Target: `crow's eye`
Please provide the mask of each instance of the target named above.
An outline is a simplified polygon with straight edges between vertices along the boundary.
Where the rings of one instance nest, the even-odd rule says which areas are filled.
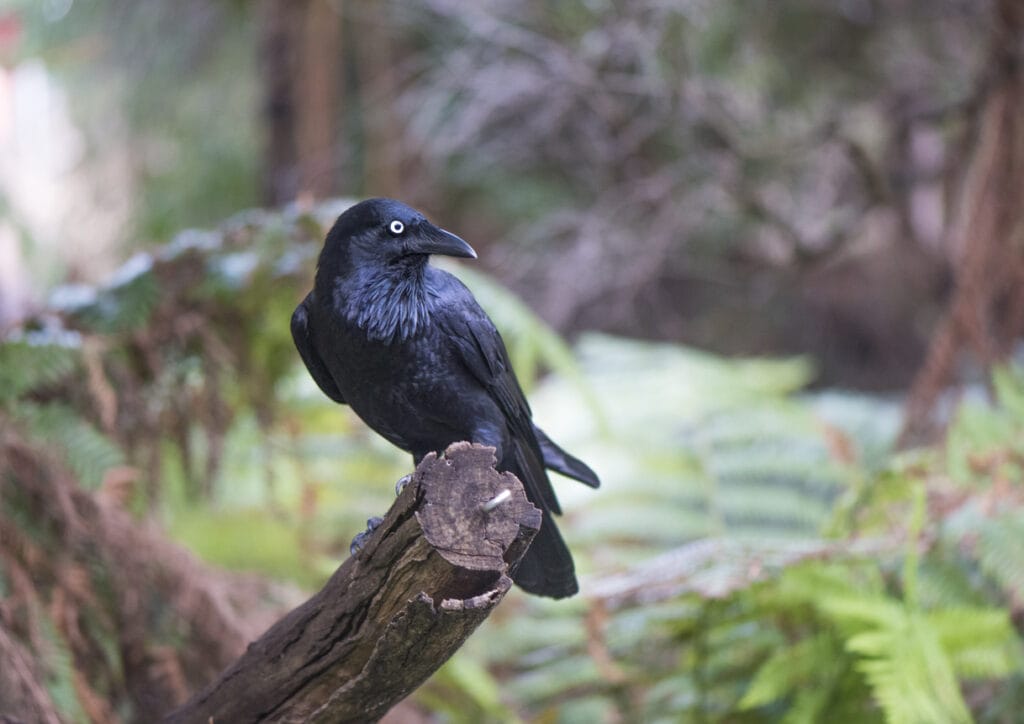
[[[392,220],[388,226],[390,233],[397,236],[403,233],[405,229],[405,225],[401,221],[397,220]]]

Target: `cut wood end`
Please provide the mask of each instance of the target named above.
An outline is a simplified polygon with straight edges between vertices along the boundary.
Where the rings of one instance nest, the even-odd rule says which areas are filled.
[[[471,465],[479,465],[485,467],[495,467],[497,463],[495,447],[464,441],[459,441],[448,446],[444,453],[444,458],[453,461],[459,461],[464,464]]]
[[[521,482],[510,473],[498,473],[494,467],[496,460],[493,447],[461,442],[450,445],[442,459],[429,456],[422,461],[416,473],[424,500],[416,515],[427,541],[451,564],[474,571],[493,571],[499,574],[507,573],[506,553],[516,540],[522,538],[525,532],[531,539],[540,526],[542,513],[527,500]],[[500,496],[507,499],[488,510],[486,505]]]

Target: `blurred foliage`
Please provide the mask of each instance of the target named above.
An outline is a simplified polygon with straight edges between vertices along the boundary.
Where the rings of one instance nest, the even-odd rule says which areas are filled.
[[[433,0],[421,4],[383,3],[393,53],[378,53],[377,14],[344,2],[346,72],[345,117],[365,124],[329,153],[347,191],[403,193],[470,237],[505,245],[486,255],[512,284],[532,288],[528,306],[480,271],[457,267],[502,331],[540,424],[603,477],[598,493],[558,480],[566,533],[584,579],[582,596],[559,604],[515,594],[411,701],[436,721],[857,722],[1018,721],[1024,706],[1024,495],[1024,372],[1008,366],[958,408],[945,445],[898,455],[891,450],[901,414],[896,402],[860,394],[807,390],[828,359],[726,359],[682,346],[585,333],[571,350],[531,308],[561,328],[600,327],[748,350],[771,349],[779,332],[836,346],[850,367],[890,386],[912,370],[905,355],[885,371],[877,360],[917,339],[934,285],[909,283],[943,262],[925,205],[943,195],[979,87],[990,4],[956,0],[727,2],[458,2]],[[213,230],[172,231],[212,222],[255,202],[261,164],[259,17],[252,2],[13,1],[25,18],[26,47],[76,88],[75,109],[93,154],[128,153],[138,203],[129,237],[147,242],[106,284],[60,287],[45,310],[0,343],[0,442],[26,440],[91,496],[112,497],[140,520],[154,519],[209,562],[314,587],[335,568],[353,534],[392,502],[392,485],[412,464],[322,395],[298,363],[287,329],[291,310],[308,288],[322,235],[344,203],[240,213]],[[97,720],[97,691],[124,720],[145,718],[128,693],[110,599],[130,582],[108,557],[66,566],[66,534],[20,486],[3,487],[0,601],[30,600],[24,620],[0,605],[0,624],[26,635],[57,711],[68,721]],[[805,270],[872,257],[848,245],[891,237],[910,258],[881,256],[884,288],[868,264],[813,295],[794,281]],[[164,610],[174,586],[142,594],[152,640],[188,662],[191,626]],[[364,188],[374,176],[370,121],[384,112],[405,165],[396,189]],[[880,307],[911,312],[912,323],[887,320],[888,338],[870,324]],[[12,559],[53,562],[26,585]],[[70,597],[29,595],[50,583]],[[381,92],[372,81],[389,73],[397,83]],[[172,680],[162,661],[142,667]],[[99,580],[99,596],[78,583]]]
[[[311,168],[338,193],[397,196],[429,210],[485,250],[486,264],[559,330],[597,329],[636,336],[681,340],[726,352],[812,351],[824,378],[889,390],[907,381],[924,349],[923,318],[937,313],[949,263],[940,238],[946,192],[955,185],[960,145],[986,84],[985,51],[993,3],[956,0],[786,0],[756,8],[737,0],[513,2],[509,0],[347,3],[215,0],[60,0],[13,0],[24,25],[23,57],[41,57],[67,87],[89,148],[86,164],[116,155],[127,166],[135,215],[123,238],[165,241],[181,226],[208,224],[258,200],[258,188],[277,185],[308,194],[303,176]],[[319,65],[331,92],[311,95],[291,64],[300,63],[324,21],[337,26]],[[312,142],[301,135],[317,128],[329,138],[284,170],[272,162],[272,127],[280,115],[295,134],[277,143],[289,158]],[[890,314],[883,325],[858,292],[865,281],[876,287]],[[280,70],[291,92],[278,99],[271,88]]]
[[[1007,367],[996,376],[995,401],[963,404],[945,446],[895,456],[891,449],[900,418],[897,404],[861,395],[803,392],[814,373],[807,360],[726,359],[678,346],[584,334],[572,352],[533,315],[487,277],[458,268],[498,322],[530,393],[536,417],[553,436],[600,471],[604,486],[597,492],[560,480],[565,532],[584,578],[581,597],[558,603],[515,594],[411,701],[440,721],[821,721],[1009,721],[1020,708],[1024,669],[1019,629],[1024,593],[1024,499],[1019,490],[1024,458],[1024,372]],[[296,362],[286,325],[291,309],[310,284],[313,262],[326,226],[344,203],[301,211],[242,213],[215,230],[182,232],[168,246],[134,258],[105,286],[60,288],[50,309],[0,344],[2,425],[51,451],[84,487],[108,493],[127,478],[115,472],[133,466],[124,507],[160,514],[170,533],[213,563],[315,586],[331,572],[363,520],[389,506],[394,482],[412,462],[368,432],[349,412],[325,399]],[[80,717],[59,627],[45,656],[51,697],[71,720]]]
[[[985,33],[991,25],[990,3],[924,0],[890,2],[789,0],[757,5],[726,0],[533,2],[428,0],[397,12],[424,44],[399,100],[406,135],[444,187],[439,196],[465,229],[481,228],[501,241],[501,273],[559,328],[597,328],[627,335],[690,340],[703,347],[747,354],[768,349],[813,350],[827,379],[890,389],[912,373],[922,340],[919,328],[903,321],[910,295],[916,313],[939,300],[935,271],[944,265],[934,228],[941,228],[941,187],[955,174],[956,137],[970,119],[970,102],[983,85]],[[883,325],[855,293],[868,278],[887,308]],[[914,285],[901,281],[903,268],[914,269]]]
[[[963,482],[950,480],[946,451],[990,448],[1020,472],[1022,418],[1012,412],[1024,378],[1021,371],[1003,370],[998,403],[966,407],[953,427],[948,447],[905,455],[879,454],[878,435],[892,439],[899,424],[892,403],[830,394],[794,398],[784,382],[773,392],[770,381],[784,368],[702,358],[726,380],[731,368],[734,391],[747,384],[763,392],[737,402],[697,374],[676,379],[675,387],[696,398],[688,408],[635,395],[640,370],[652,390],[669,389],[658,373],[666,356],[703,358],[695,353],[607,340],[600,345],[621,355],[632,347],[634,366],[620,388],[602,387],[610,361],[593,357],[595,340],[583,340],[580,350],[590,382],[627,418],[621,429],[584,452],[603,474],[607,486],[595,500],[572,496],[568,534],[583,568],[594,572],[583,584],[584,598],[566,605],[521,599],[521,610],[493,617],[460,655],[483,660],[521,716],[529,720],[688,721],[1017,721],[1024,664],[1020,633],[1022,544],[1020,488],[991,480],[977,461]],[[692,461],[708,450],[687,429],[714,430],[707,423],[734,406],[733,420],[750,420],[749,438],[741,421],[734,436],[746,444],[718,446],[718,456],[754,473],[745,481],[743,509],[761,512],[729,526],[730,498],[693,475]],[[469,722],[485,715],[468,694],[449,700],[446,721]],[[654,479],[645,465],[661,451],[676,450],[674,474]],[[615,506],[618,527],[607,527],[600,511],[616,497],[618,484],[636,493]],[[564,384],[550,379],[537,394],[538,416],[548,413],[548,394],[559,400]],[[652,419],[629,439],[632,409],[652,411]],[[613,447],[631,448],[634,468],[615,466]],[[787,435],[780,439],[760,408],[776,409]],[[442,691],[457,685],[442,672],[426,689]],[[704,516],[693,516],[689,496],[710,500]],[[983,433],[1000,421],[1016,429],[994,439]],[[650,552],[632,564],[626,551],[638,545]],[[758,439],[771,456],[748,458]]]
[[[214,223],[258,201],[260,145],[257,74],[239,69],[254,68],[256,18],[248,4],[231,0],[139,3],[128,0],[8,0],[22,21],[21,56],[45,59],[49,68],[71,88],[71,109],[88,148],[78,164],[100,166],[105,162],[126,163],[131,175],[131,187],[113,191],[132,195],[132,217],[122,240],[165,241],[182,226]]]

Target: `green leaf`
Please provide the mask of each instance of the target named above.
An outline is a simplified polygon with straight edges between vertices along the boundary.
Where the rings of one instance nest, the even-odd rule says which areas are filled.
[[[824,697],[828,697],[829,687],[821,685],[836,676],[841,657],[839,642],[831,634],[823,632],[808,637],[777,651],[762,664],[739,704],[739,709],[753,709],[813,688]],[[806,701],[801,707],[806,711],[810,704]]]
[[[11,410],[13,419],[25,427],[32,439],[56,452],[75,475],[83,488],[94,489],[100,485],[107,470],[124,464],[124,456],[119,447],[82,418],[74,409],[61,403],[38,404],[22,401]]]
[[[996,678],[1008,676],[1019,669],[1022,663],[1021,644],[1007,610],[999,609],[951,608],[928,613],[926,618],[930,627],[935,631],[944,650],[950,658],[954,670],[957,674],[969,678]]]
[[[1024,368],[1009,366],[999,366],[993,369],[992,378],[996,401],[1003,408],[1014,418],[1018,420],[1024,420]]]
[[[935,722],[959,723],[973,721],[960,692],[951,662],[944,651],[935,632],[922,617],[908,613],[902,620],[884,628],[859,634],[847,640],[847,649],[860,657],[855,667],[865,675],[874,696],[891,724],[929,724]]]
[[[27,333],[0,343],[0,407],[7,405],[25,394],[59,381],[72,372],[78,361],[78,336],[71,333],[63,333],[56,337],[46,333]]]

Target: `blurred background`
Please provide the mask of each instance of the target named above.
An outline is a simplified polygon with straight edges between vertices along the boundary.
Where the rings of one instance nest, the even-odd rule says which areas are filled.
[[[1024,722],[1024,377],[1020,344],[1024,329],[1024,8],[1017,0],[643,0],[399,1],[387,0],[0,0],[0,661],[0,713],[35,722],[153,721],[213,677],[271,622],[330,576],[367,517],[382,514],[410,462],[315,389],[289,340],[288,317],[307,291],[326,227],[355,198],[399,197],[473,244],[480,261],[448,267],[468,283],[503,333],[540,425],[602,475],[599,492],[556,480],[584,591],[566,603],[531,599],[516,591],[436,676],[388,716],[391,722],[906,722]]]

